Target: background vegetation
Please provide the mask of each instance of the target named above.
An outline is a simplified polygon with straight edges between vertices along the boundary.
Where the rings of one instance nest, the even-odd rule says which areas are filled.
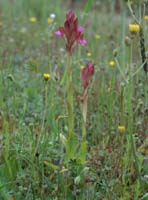
[[[88,100],[87,128],[87,154],[85,163],[81,163],[77,157],[66,162],[65,153],[65,141],[68,133],[64,78],[64,74],[66,66],[66,53],[63,41],[54,36],[53,32],[63,25],[66,13],[71,5],[69,1],[55,0],[0,0],[0,7],[0,200],[20,200],[24,199],[35,200],[86,200],[132,200],[147,199],[148,179],[147,175],[148,171],[148,142],[147,138],[148,130],[148,79],[147,74],[143,69],[141,58],[140,38],[138,33],[133,35],[129,32],[128,25],[136,22],[124,1],[118,1],[122,7],[118,8],[113,0],[100,1],[95,0],[87,4],[83,1],[78,1],[73,5],[80,24],[85,27],[85,37],[88,42],[86,46],[78,47],[74,53],[72,62],[73,72],[75,130],[78,150],[81,143],[82,122],[81,115],[81,104],[80,99],[82,92],[80,73],[83,66],[90,60],[95,64],[95,73]],[[146,51],[148,46],[148,21],[144,16],[148,14],[143,11],[144,1],[131,4],[137,18],[141,20],[145,39],[145,45]],[[50,73],[51,78],[48,82],[44,80],[43,73]],[[51,13],[55,14],[54,20],[47,20]],[[31,20],[33,16],[35,20]]]

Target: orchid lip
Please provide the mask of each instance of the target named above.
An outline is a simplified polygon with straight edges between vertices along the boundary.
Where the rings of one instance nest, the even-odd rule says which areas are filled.
[[[78,26],[78,20],[73,11],[71,9],[66,15],[66,21],[65,21],[63,26],[59,27],[54,33],[54,35],[59,36],[63,38],[64,38],[65,42],[66,49],[68,53],[72,54],[75,48],[78,44],[83,45],[87,44],[87,42],[84,38],[84,36],[82,32],[86,29],[82,26]]]
[[[84,39],[80,40],[79,39],[79,44],[85,45],[86,43],[87,45],[87,41]]]
[[[79,32],[82,32],[86,29],[82,26],[79,26],[78,29]]]
[[[55,31],[54,34],[58,36],[62,36],[63,35],[62,32],[58,30],[59,31]]]

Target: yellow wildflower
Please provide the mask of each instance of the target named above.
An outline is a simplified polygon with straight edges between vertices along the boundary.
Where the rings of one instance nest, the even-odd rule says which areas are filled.
[[[120,133],[124,133],[125,131],[125,126],[118,125],[120,126],[118,126],[118,130]]]
[[[44,73],[43,76],[45,81],[48,81],[50,78],[50,74],[48,73]]]
[[[91,57],[92,54],[89,52],[87,53],[87,57]]]
[[[49,16],[47,20],[48,24],[51,24],[53,21],[54,20],[50,17]]]
[[[98,34],[95,34],[95,39],[98,40],[102,37]]]
[[[138,31],[139,33],[140,28],[141,27],[137,24],[129,24],[129,31],[133,34],[137,33]]]
[[[29,20],[31,23],[35,23],[37,21],[36,17],[30,17]]]
[[[85,66],[81,65],[80,67],[81,71]]]
[[[144,20],[148,20],[148,15],[145,15],[144,18]]]
[[[115,67],[115,61],[111,60],[109,63],[110,67]]]

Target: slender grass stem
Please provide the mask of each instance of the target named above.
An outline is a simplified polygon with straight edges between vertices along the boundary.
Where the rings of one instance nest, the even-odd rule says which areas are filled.
[[[83,117],[82,122],[82,139],[84,139],[85,141],[86,137],[86,125],[87,111],[87,102],[88,96],[86,96],[83,102],[82,107],[82,119]]]
[[[82,103],[82,139],[80,147],[80,159],[83,164],[85,163],[86,157],[87,148],[86,133],[86,127],[87,111],[87,104],[88,96],[86,93],[86,97],[84,94],[84,99]]]
[[[132,42],[130,52],[130,59],[129,76],[129,81],[130,79],[129,86],[129,100],[128,104],[129,116],[129,126],[128,124],[129,128],[129,135],[130,141],[131,153],[133,154],[135,166],[135,170],[137,174],[140,185],[142,186],[141,183],[141,177],[139,167],[138,159],[137,157],[135,143],[133,133],[134,130],[133,125],[134,127],[133,115],[132,104],[133,88],[133,80],[131,70],[133,55],[133,48],[134,42],[132,39]]]
[[[135,21],[135,22],[139,24],[139,21],[135,15],[133,9],[132,9],[130,0],[128,0],[128,3],[127,3],[129,10],[131,14],[131,15]]]
[[[119,70],[125,82],[128,83],[128,80],[126,79],[124,74],[123,71],[122,71],[119,63],[117,57],[115,57],[115,60],[117,67]]]
[[[46,114],[47,108],[47,101],[48,91],[48,87],[47,83],[49,82],[45,82],[44,96],[44,102],[43,115],[42,119],[41,132],[42,133],[45,127]]]
[[[39,146],[40,142],[42,139],[43,133],[45,130],[45,123],[46,117],[47,103],[48,89],[48,84],[47,83],[49,82],[45,82],[44,95],[43,99],[44,103],[43,101],[44,105],[43,110],[42,120],[41,129],[37,139],[37,144],[35,150],[35,155],[37,153]]]
[[[139,34],[140,38],[140,47],[141,53],[142,63],[144,63],[143,67],[146,74],[148,71],[148,66],[146,56],[145,43],[143,29],[141,25]]]

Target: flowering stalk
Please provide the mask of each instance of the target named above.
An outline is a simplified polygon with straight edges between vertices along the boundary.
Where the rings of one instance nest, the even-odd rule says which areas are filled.
[[[130,141],[131,153],[133,154],[134,162],[135,166],[134,166],[136,171],[139,183],[142,188],[142,186],[141,175],[139,165],[139,163],[136,151],[136,147],[135,140],[133,134],[133,129],[134,131],[133,124],[133,117],[132,104],[130,101],[129,112],[129,120],[128,118],[129,124],[128,123],[129,129],[129,134],[128,132],[130,140],[128,141]],[[130,66],[132,65],[133,49],[133,42],[132,40],[131,47],[131,51],[130,60],[131,62],[130,61]],[[128,84],[130,84],[129,87],[132,92],[133,90],[133,80],[131,76],[131,68],[130,71],[130,78],[131,82]],[[130,98],[131,100],[132,98],[132,93]]]
[[[87,111],[88,95],[88,91],[90,88],[90,84],[92,77],[94,74],[94,64],[91,62],[86,63],[86,66],[82,69],[81,74],[82,83],[83,89],[82,106],[82,140],[80,148],[80,161],[81,159],[82,163],[85,163],[86,157],[87,148],[86,133],[86,129],[87,115]]]
[[[128,7],[134,20],[136,23],[129,26],[129,29],[132,34],[135,34],[139,32],[140,44],[140,50],[142,61],[142,65],[145,72],[146,74],[148,71],[148,65],[146,57],[145,45],[144,36],[143,28],[141,20],[141,3],[142,2],[138,1],[139,11],[139,19],[137,19],[132,8],[130,3],[129,0],[128,1]],[[141,178],[141,175],[138,158],[137,156],[136,149],[135,141],[133,135],[133,111],[131,110],[132,106],[130,101],[129,111],[130,115],[129,116],[129,131],[130,143],[131,151],[132,151],[135,163],[135,171],[137,172],[137,176],[141,187],[142,189],[143,185]],[[131,53],[130,57],[132,62],[132,47],[133,43],[132,41],[131,48]],[[133,82],[131,81],[129,86],[132,92],[132,88]],[[130,65],[132,63],[131,61]]]
[[[80,26],[78,26],[78,20],[73,11],[71,10],[67,13],[66,18],[66,20],[63,27],[59,27],[59,29],[58,30],[54,32],[54,34],[61,37],[65,40],[65,44],[66,50],[69,55],[72,55],[75,49],[78,44],[84,45],[88,42],[84,39],[84,36],[82,32],[84,31],[84,27]]]
[[[142,61],[142,65],[145,72],[146,74],[148,71],[148,63],[147,63],[145,47],[144,35],[141,16],[141,4],[140,0],[138,3],[139,9],[139,19],[137,19],[131,6],[130,2],[128,0],[128,7],[134,20],[134,21],[138,24],[129,26],[129,29],[132,34],[135,34],[139,32],[140,44],[140,50]],[[132,116],[133,111],[131,110],[132,106],[130,101],[129,111],[130,115],[129,116],[129,133],[130,141],[131,151],[132,151],[135,163],[135,171],[137,172],[137,176],[141,187],[142,189],[143,185],[141,178],[141,174],[139,164],[138,157],[137,157],[135,141],[133,135],[133,114]],[[132,87],[133,83],[131,80],[130,84],[131,90],[132,92]],[[131,60],[132,58],[132,47],[133,43],[132,41],[131,50]]]
[[[139,181],[140,186],[142,186],[141,175],[139,165],[138,159],[136,151],[136,146],[133,134],[134,129],[133,124],[134,122],[132,106],[132,101],[131,101],[133,94],[133,77],[131,73],[132,60],[133,56],[133,49],[134,41],[133,43],[134,35],[141,31],[141,25],[138,25],[140,24],[137,19],[137,24],[130,24],[129,26],[129,30],[132,35],[131,36],[132,39],[130,49],[130,63],[129,76],[129,80],[130,80],[128,88],[129,92],[128,103],[128,114],[129,112],[128,121],[128,133],[127,138],[129,142],[130,153],[133,155],[134,161],[134,165],[136,173],[138,178],[138,183]],[[134,13],[133,15],[135,16]],[[143,65],[144,67],[144,62]],[[128,153],[129,155],[129,150]]]
[[[74,103],[73,90],[73,86],[72,73],[73,75],[72,68],[72,63],[71,65],[72,55],[73,53],[78,44],[82,44],[83,45],[87,43],[83,35],[84,27],[80,26],[78,26],[78,20],[73,11],[71,9],[66,15],[66,21],[64,22],[64,26],[59,28],[58,30],[54,32],[55,35],[60,36],[64,39],[65,43],[65,47],[67,52],[67,100],[68,120],[68,138],[66,144],[66,154],[67,160],[73,159],[75,158],[76,146],[76,137],[74,133]]]
[[[41,141],[43,136],[43,132],[45,131],[45,122],[47,110],[47,106],[48,90],[48,82],[50,78],[50,74],[48,73],[44,73],[43,76],[44,82],[44,86],[43,101],[43,108],[42,119],[41,130],[38,136],[37,140],[37,144],[36,146],[34,155],[36,155],[37,152]]]
[[[127,3],[130,12],[132,16],[136,23],[134,26],[134,24],[129,26],[131,26],[131,28],[130,32],[132,32],[131,30],[133,29],[133,33],[135,33],[139,32],[140,44],[140,49],[141,57],[143,65],[143,68],[146,74],[148,71],[148,65],[146,56],[145,43],[143,28],[141,18],[141,3],[140,1],[138,5],[139,7],[139,13],[140,19],[138,20],[134,13],[133,9],[132,9],[130,1],[128,1],[128,5]],[[130,30],[130,27],[129,28]]]

